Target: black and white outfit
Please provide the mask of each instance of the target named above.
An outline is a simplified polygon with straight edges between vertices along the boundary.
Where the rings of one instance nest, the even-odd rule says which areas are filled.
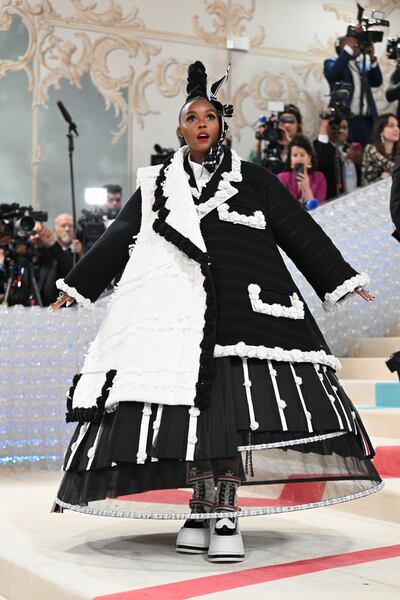
[[[233,456],[238,450],[242,456],[240,477],[244,498],[234,516],[252,516],[328,505],[365,496],[379,490],[383,484],[370,459],[375,454],[359,415],[337,379],[338,359],[333,356],[285,264],[278,248],[282,248],[312,285],[327,310],[334,310],[369,280],[367,275],[357,273],[344,259],[325,233],[271,173],[259,166],[241,160],[235,152],[226,148],[213,175],[191,162],[186,145],[177,151],[167,165],[138,169],[138,189],[103,236],[57,286],[89,309],[116,273],[125,270],[108,306],[107,314],[67,397],[67,421],[78,422],[65,456],[64,475],[56,500],[56,510],[71,509],[86,513],[136,518],[185,519],[190,513],[171,490],[187,487],[187,464],[192,461]],[[160,504],[149,504],[141,493],[159,489]],[[213,511],[192,515],[196,519],[216,517]]]

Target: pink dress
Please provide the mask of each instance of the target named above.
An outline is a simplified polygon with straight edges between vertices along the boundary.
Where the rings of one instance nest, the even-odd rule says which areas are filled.
[[[310,183],[314,198],[321,204],[325,203],[327,191],[327,185],[325,175],[320,171],[313,171],[308,173],[310,179]],[[285,171],[278,174],[278,177],[280,181],[296,199],[301,200],[302,198],[302,194],[297,185],[294,171]]]

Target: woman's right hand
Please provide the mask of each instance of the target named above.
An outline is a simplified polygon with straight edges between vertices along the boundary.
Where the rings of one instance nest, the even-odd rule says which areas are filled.
[[[62,294],[64,295],[60,295],[56,301],[57,302],[55,302],[49,306],[48,311],[51,312],[55,311],[62,307],[63,305],[70,306],[75,300],[73,297],[65,293]]]

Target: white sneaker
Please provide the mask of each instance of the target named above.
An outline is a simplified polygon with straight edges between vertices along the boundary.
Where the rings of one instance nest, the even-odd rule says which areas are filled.
[[[188,519],[180,530],[177,537],[176,544],[176,551],[180,553],[195,554],[207,553],[209,547],[210,535],[209,519],[200,520]]]
[[[207,559],[211,562],[240,562],[244,560],[245,556],[242,538],[240,532],[237,518],[223,518],[212,520],[210,532],[210,540]]]

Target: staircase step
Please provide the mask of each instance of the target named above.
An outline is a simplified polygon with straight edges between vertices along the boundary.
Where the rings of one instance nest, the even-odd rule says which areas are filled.
[[[344,379],[340,378],[340,383],[355,406],[376,406],[376,394],[375,390],[376,382],[368,380]]]
[[[387,437],[400,439],[400,408],[367,408],[358,410],[368,433],[370,436],[381,437]]]
[[[377,337],[373,338],[362,338],[355,340],[355,343],[350,353],[352,357],[387,357],[393,353],[400,350],[400,337]]]
[[[394,407],[392,408],[400,407],[400,382],[377,382],[375,386],[376,406],[379,407]]]
[[[355,406],[366,406],[386,408],[400,408],[400,382],[394,382],[353,379],[341,379],[340,381],[347,394]]]
[[[375,494],[354,501],[336,505],[331,509],[349,513],[360,516],[364,516],[369,518],[398,523],[398,516],[400,513],[400,479],[389,479],[385,481],[385,485],[383,489]]]
[[[366,358],[362,357],[352,358],[341,358],[342,368],[339,372],[339,377],[342,379],[356,379],[382,381],[398,381],[398,377],[396,373],[391,373],[386,366],[384,358]]]

